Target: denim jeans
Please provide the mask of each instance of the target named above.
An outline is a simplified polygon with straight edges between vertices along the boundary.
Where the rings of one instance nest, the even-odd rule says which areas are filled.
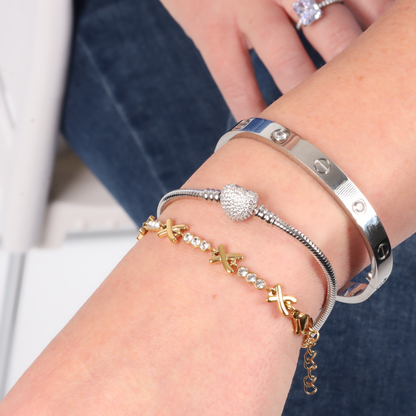
[[[157,0],[77,0],[75,4],[76,15],[72,57],[62,124],[64,135],[73,149],[106,186],[138,225],[153,212],[161,196],[168,191],[179,187],[212,153],[218,139],[234,121],[230,113],[195,46]],[[321,332],[321,339],[317,345],[318,381],[319,392],[310,398],[303,393],[302,382],[305,372],[301,356],[284,412],[285,416],[311,415],[410,415],[416,411],[416,396],[413,392],[416,370],[416,361],[411,358],[416,339],[415,323],[416,307],[414,300],[416,293],[416,238],[412,237],[394,251],[395,263],[393,274],[385,285],[368,301],[357,305],[338,304]],[[252,52],[252,57],[261,89],[268,104],[279,97],[280,93],[258,57]],[[307,46],[317,65],[323,64],[319,56]]]

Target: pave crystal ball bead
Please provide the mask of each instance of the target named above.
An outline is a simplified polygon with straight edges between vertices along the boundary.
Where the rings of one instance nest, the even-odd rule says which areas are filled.
[[[293,8],[296,13],[299,17],[301,23],[305,26],[309,26],[320,18],[322,17],[322,11],[318,5],[315,0],[300,0],[293,3]]]
[[[258,195],[235,184],[228,184],[222,189],[220,199],[222,208],[226,215],[233,220],[240,221],[247,219],[252,215],[257,205]]]

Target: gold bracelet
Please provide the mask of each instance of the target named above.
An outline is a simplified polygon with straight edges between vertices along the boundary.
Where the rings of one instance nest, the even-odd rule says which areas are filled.
[[[150,216],[140,229],[137,238],[139,241],[149,231],[157,233],[160,238],[167,237],[174,244],[178,243],[181,237],[186,244],[211,254],[210,264],[217,264],[221,263],[224,269],[228,273],[234,273],[237,269],[237,274],[259,290],[267,289],[268,293],[267,302],[276,302],[278,308],[283,317],[291,317],[295,334],[299,334],[303,336],[302,348],[306,349],[304,357],[304,366],[308,373],[304,380],[304,390],[307,395],[314,395],[317,391],[315,384],[317,377],[311,373],[318,368],[314,360],[317,353],[311,349],[316,345],[320,335],[317,330],[313,329],[313,321],[310,316],[297,310],[293,305],[297,303],[297,299],[292,296],[283,295],[281,284],[271,287],[267,286],[265,281],[252,272],[246,266],[237,266],[237,261],[243,260],[243,255],[236,253],[226,253],[224,245],[220,244],[218,249],[212,248],[209,242],[187,232],[188,226],[184,224],[174,224],[173,219],[167,219],[165,224],[160,221],[156,221],[155,216]]]

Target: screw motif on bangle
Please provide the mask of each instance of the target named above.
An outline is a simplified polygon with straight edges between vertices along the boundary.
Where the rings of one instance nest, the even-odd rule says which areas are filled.
[[[231,140],[241,137],[257,140],[272,147],[287,156],[301,167],[324,187],[334,198],[353,222],[362,236],[370,257],[371,269],[367,276],[367,282],[349,282],[339,289],[337,299],[339,301],[349,303],[358,303],[366,300],[385,283],[391,273],[393,265],[393,255],[391,245],[387,234],[378,216],[368,200],[351,180],[334,162],[311,143],[286,127],[267,119],[255,118],[250,118],[237,123],[230,131],[223,135],[217,144],[216,151]],[[320,4],[327,5],[333,0],[328,0]]]

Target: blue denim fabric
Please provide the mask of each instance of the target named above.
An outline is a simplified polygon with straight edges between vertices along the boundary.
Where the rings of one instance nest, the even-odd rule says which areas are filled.
[[[63,127],[64,135],[73,149],[107,187],[138,225],[155,209],[161,196],[169,190],[180,187],[189,176],[211,155],[217,139],[227,129],[229,112],[198,51],[157,0],[88,0],[77,2],[77,17],[72,60],[70,68],[68,90],[64,108]]]
[[[198,51],[157,0],[77,0],[76,5],[76,29],[62,127],[67,141],[139,225],[154,210],[161,196],[168,191],[177,188],[211,155],[217,140],[234,122]],[[416,396],[413,392],[416,370],[416,361],[411,358],[416,339],[415,325],[416,307],[414,300],[416,293],[416,237],[414,236],[394,251],[395,263],[393,274],[386,284],[370,300],[358,305],[338,304],[321,332],[321,338],[317,346],[318,382],[319,392],[310,398],[303,393],[302,381],[305,374],[301,357],[284,412],[284,416],[294,416],[307,414],[329,416],[413,415],[416,410]],[[269,104],[281,95],[258,57],[252,52],[252,57],[261,89]],[[323,64],[316,52],[308,48],[318,66]]]
[[[317,354],[316,361],[319,367],[316,371],[318,378],[317,384],[319,391],[315,396],[307,397],[302,390],[302,378],[306,372],[300,359],[283,415],[288,416],[312,415],[373,416],[414,415],[416,411],[416,396],[414,392],[414,385],[416,378],[416,361],[413,356],[416,339],[416,234],[393,250],[394,258],[394,270],[388,281],[368,301],[355,305],[337,303],[331,315],[321,331],[321,337],[316,347]]]

